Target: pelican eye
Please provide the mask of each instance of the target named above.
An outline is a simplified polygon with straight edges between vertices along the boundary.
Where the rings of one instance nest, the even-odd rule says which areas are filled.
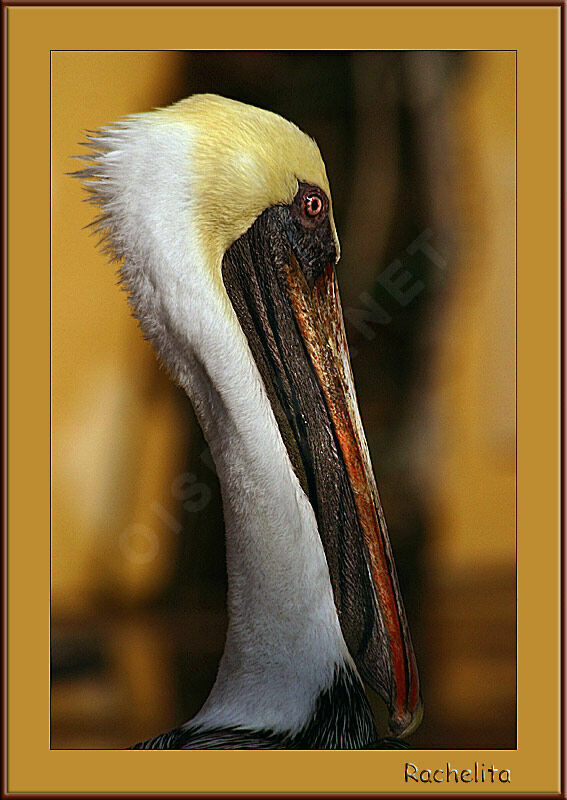
[[[305,216],[312,219],[317,217],[324,211],[324,198],[319,194],[314,192],[310,192],[304,195],[302,208]]]

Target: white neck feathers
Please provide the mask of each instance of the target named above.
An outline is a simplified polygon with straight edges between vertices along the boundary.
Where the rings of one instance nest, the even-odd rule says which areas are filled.
[[[312,508],[295,475],[259,373],[220,278],[220,264],[210,264],[193,221],[194,188],[192,184],[194,139],[187,127],[175,121],[157,124],[142,114],[112,128],[91,141],[99,153],[85,178],[98,178],[91,185],[105,217],[100,227],[108,231],[109,245],[118,258],[125,259],[122,271],[137,316],[163,362],[191,398],[211,449],[221,484],[227,543],[229,625],[226,646],[214,688],[195,721],[204,725],[235,725],[296,732],[311,715],[318,693],[332,684],[336,665],[351,661],[342,636],[333,599],[326,559]]]

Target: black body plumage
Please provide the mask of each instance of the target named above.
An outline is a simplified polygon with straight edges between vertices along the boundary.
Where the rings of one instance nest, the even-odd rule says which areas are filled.
[[[287,750],[342,749],[403,749],[408,746],[399,740],[391,738],[378,739],[371,709],[363,687],[357,675],[349,669],[344,668],[337,671],[333,685],[319,694],[312,715],[303,728],[294,733],[278,732],[267,730],[253,730],[239,727],[215,728],[200,728],[190,724],[180,727],[136,745],[130,749],[283,749]]]

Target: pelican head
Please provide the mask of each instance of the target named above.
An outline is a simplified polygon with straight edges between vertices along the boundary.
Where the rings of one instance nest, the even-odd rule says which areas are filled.
[[[387,702],[392,733],[406,735],[418,725],[421,713],[418,677],[386,527],[356,400],[335,273],[339,248],[326,169],[315,141],[277,114],[213,95],[196,95],[165,109],[132,116],[88,136],[88,166],[79,174],[101,212],[96,224],[111,255],[121,262],[120,273],[141,326],[167,368],[192,399],[219,471],[227,535],[230,619],[227,646],[216,683],[217,708],[222,706],[229,723],[243,725],[236,709],[246,694],[246,714],[274,731],[281,720],[253,685],[259,674],[271,674],[283,710],[286,691],[307,707],[310,673],[320,672],[323,687],[331,685],[335,661],[324,653],[334,651]],[[251,670],[241,665],[264,647],[263,663]],[[204,717],[223,720],[210,702]],[[268,642],[279,637],[281,646],[277,653]]]

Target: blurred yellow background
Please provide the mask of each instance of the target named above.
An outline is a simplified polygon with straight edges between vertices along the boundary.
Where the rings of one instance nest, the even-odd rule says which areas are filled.
[[[171,384],[137,329],[114,273],[84,228],[95,216],[77,182],[68,177],[86,131],[199,91],[214,91],[281,112],[317,139],[328,167],[342,248],[339,277],[360,404],[397,561],[423,683],[425,718],[412,747],[505,748],[515,747],[516,615],[515,528],[515,56],[513,52],[445,53],[99,52],[63,52],[52,54],[52,448],[52,748],[123,747],[184,722],[199,707],[212,683],[225,632],[222,516],[214,469],[186,398]],[[408,273],[416,295],[404,305],[385,295],[379,276],[397,259]]]

